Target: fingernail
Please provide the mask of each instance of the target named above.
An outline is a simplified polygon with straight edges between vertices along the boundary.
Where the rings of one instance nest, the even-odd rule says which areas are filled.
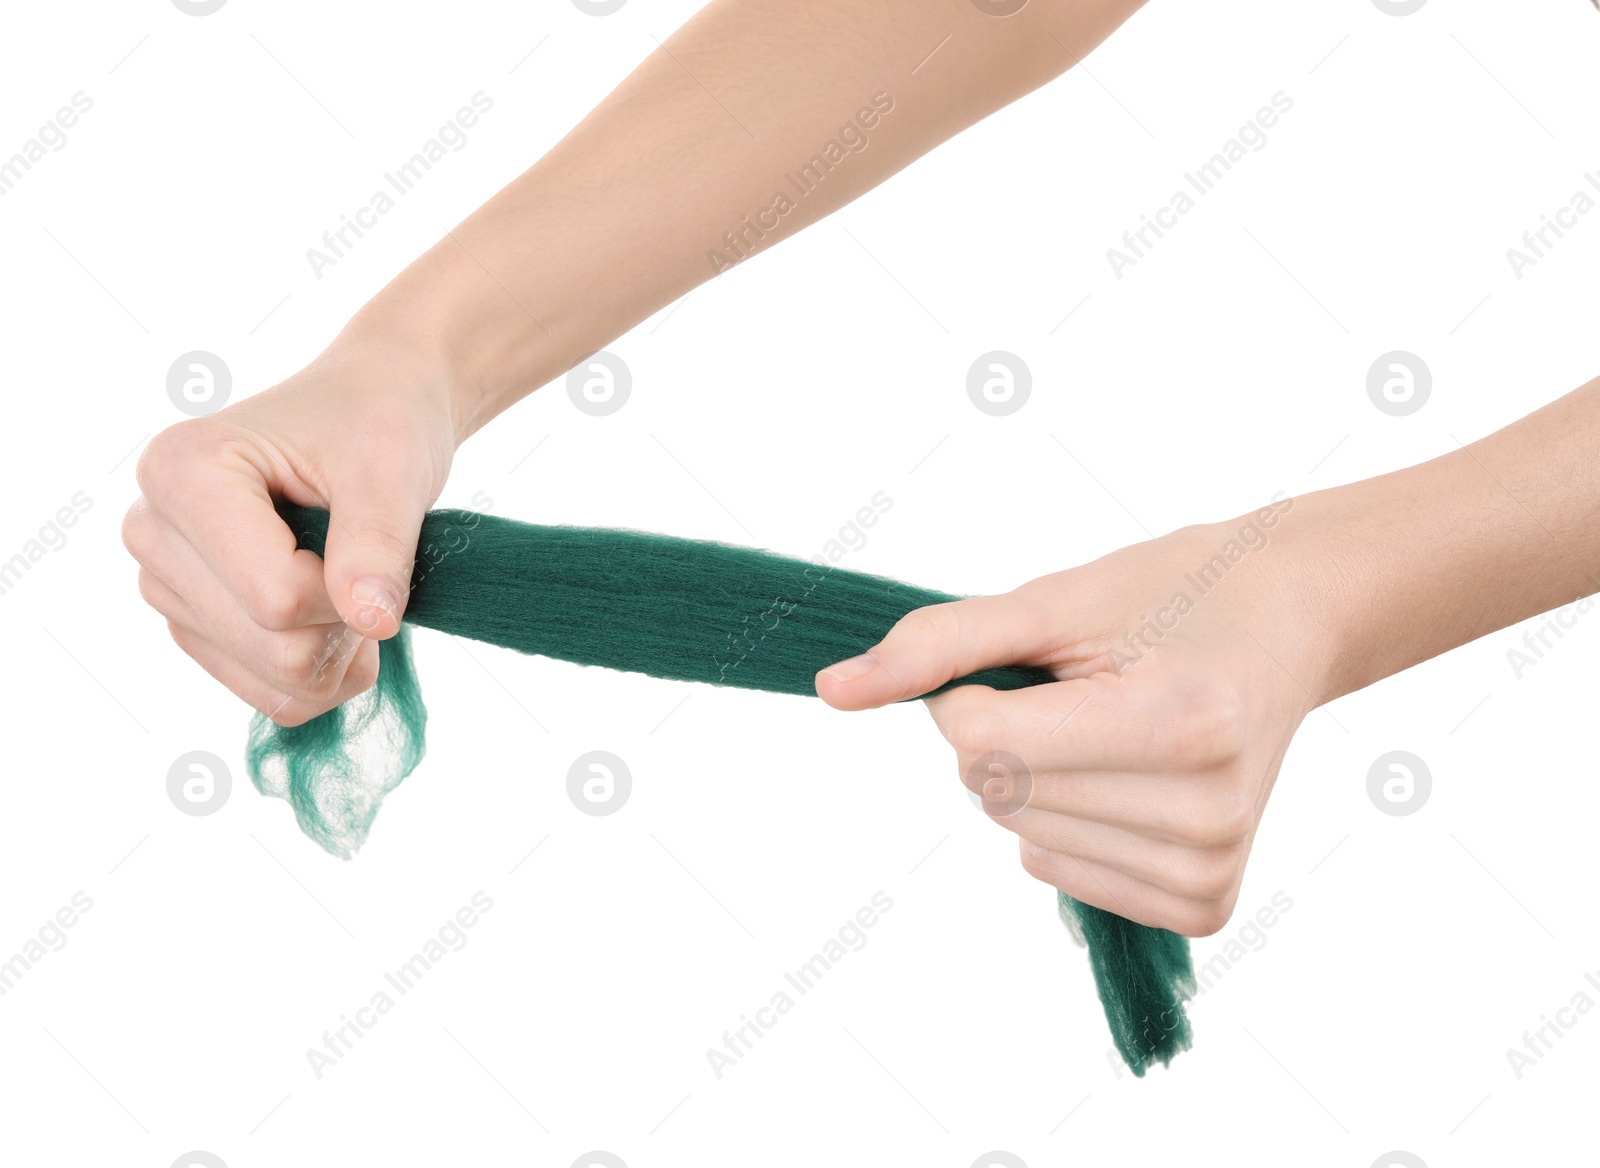
[[[878,667],[878,661],[870,654],[862,654],[834,664],[823,671],[828,676],[837,682],[849,682],[866,674]]]
[[[386,615],[398,621],[398,600],[391,585],[379,577],[368,576],[359,578],[352,585],[351,598],[359,607],[355,615],[355,621],[359,630],[368,631],[376,629],[382,616]]]

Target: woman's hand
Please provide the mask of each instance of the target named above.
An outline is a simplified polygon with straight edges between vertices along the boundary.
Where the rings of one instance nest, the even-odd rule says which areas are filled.
[[[1140,922],[1199,937],[1221,930],[1232,912],[1253,837],[1292,734],[1318,702],[1331,642],[1308,615],[1303,588],[1294,585],[1295,551],[1275,541],[1295,502],[1289,498],[1233,523],[1186,528],[1077,568],[1034,580],[1007,594],[932,606],[910,613],[869,653],[818,673],[817,693],[834,707],[853,710],[885,705],[988,666],[1023,663],[1047,667],[1060,681],[1013,692],[964,685],[925,703],[956,754],[961,777],[994,820],[1020,836],[1022,866],[1032,875],[1078,899]]]
[[[141,565],[138,584],[146,601],[166,618],[174,641],[228,689],[281,725],[298,725],[370,687],[377,677],[377,640],[396,634],[405,605],[421,519],[443,487],[457,442],[458,424],[442,383],[419,375],[429,364],[401,348],[342,338],[306,369],[273,388],[205,417],[179,423],[154,437],[138,463],[139,497],[123,520],[123,542]],[[273,507],[276,496],[331,510],[326,561],[298,547]]]
[[[124,541],[140,562],[143,595],[166,616],[178,643],[238,695],[282,724],[299,724],[367,687],[376,674],[376,646],[362,640],[393,635],[404,603],[421,515],[441,489],[454,450],[469,433],[689,291],[858,197],[943,141],[1066,71],[1114,31],[1144,0],[1079,0],[1029,4],[1000,20],[981,6],[917,6],[891,11],[839,0],[758,4],[711,0],[539,161],[452,230],[370,301],[341,340],[306,370],[266,393],[157,435],[139,466],[143,498],[127,515]],[[326,567],[295,547],[270,503],[280,493],[296,503],[328,506],[332,513]],[[800,203],[775,200],[772,176],[818,152],[850,158]],[[932,88],[894,81],[932,61],[929,46],[939,46]]]
[[[1282,501],[1229,523],[1190,527],[999,595],[928,607],[907,615],[872,651],[818,673],[817,693],[836,708],[863,709],[922,694],[983,667],[1031,663],[1052,669],[1060,681],[1011,693],[964,685],[927,701],[938,726],[956,749],[963,778],[996,820],[1021,836],[1023,865],[1031,874],[1085,902],[1140,922],[1195,936],[1217,932],[1229,918],[1255,831],[1291,737],[1309,710],[1467,642],[1596,592],[1600,579],[1600,378],[1482,440],[1405,470]]]

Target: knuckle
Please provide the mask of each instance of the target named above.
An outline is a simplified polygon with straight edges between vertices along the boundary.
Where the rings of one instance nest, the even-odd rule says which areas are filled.
[[[322,638],[307,631],[283,635],[275,638],[278,648],[275,673],[278,680],[296,692],[309,691],[314,689],[322,662]]]
[[[1006,720],[1003,715],[987,702],[975,703],[958,708],[949,715],[945,727],[947,739],[960,755],[967,758],[976,758],[991,751],[1003,748],[1008,736]]]
[[[340,627],[336,627],[324,636],[311,642],[309,669],[300,686],[295,689],[296,696],[303,700],[326,706],[337,704],[341,690],[346,686],[350,672],[359,656],[360,640],[353,646],[349,639],[355,635]]]
[[[959,638],[961,622],[958,602],[945,602],[924,607],[911,611],[897,621],[886,640],[896,642],[905,641],[915,644],[930,640],[941,641]]]
[[[142,563],[147,558],[153,544],[152,519],[147,506],[142,498],[132,505],[124,515],[120,528],[120,537],[124,547],[134,559]]]
[[[1232,891],[1238,876],[1237,866],[1232,856],[1190,852],[1171,876],[1170,888],[1179,896],[1198,903],[1211,903],[1225,897]]]
[[[353,696],[371,689],[378,680],[380,659],[378,652],[358,651],[347,670],[345,684]]]
[[[1198,769],[1222,764],[1237,757],[1243,750],[1246,724],[1245,705],[1240,695],[1232,686],[1219,682],[1209,681],[1187,694],[1181,706],[1171,716],[1169,730],[1175,750],[1188,765]]]
[[[174,458],[171,441],[167,436],[171,431],[163,431],[153,437],[142,452],[135,465],[135,479],[144,496],[153,496],[170,479]]]
[[[274,709],[260,709],[260,712],[276,725],[283,728],[293,728],[304,724],[321,712],[305,703],[289,700],[281,703]]]
[[[410,541],[397,532],[388,518],[359,515],[353,516],[341,516],[341,523],[348,528],[350,543],[367,550],[377,551],[398,563],[410,549]]]
[[[1047,849],[1027,839],[1023,839],[1020,844],[1019,855],[1021,866],[1027,874],[1047,884],[1054,884],[1058,866],[1054,854]]]
[[[1247,837],[1254,823],[1255,810],[1253,795],[1244,785],[1230,783],[1223,791],[1205,799],[1193,822],[1188,825],[1186,835],[1193,844],[1204,848],[1214,848],[1237,844]]]
[[[158,433],[149,441],[137,462],[135,470],[136,480],[144,496],[154,499],[167,498],[179,485],[197,447],[197,438],[204,426],[196,426],[203,418],[185,422],[181,422]]]
[[[277,579],[263,578],[254,581],[245,600],[246,613],[254,623],[263,628],[274,631],[284,631],[294,628],[300,607],[298,597],[292,588]]]
[[[344,661],[337,652],[315,665],[310,676],[296,694],[302,699],[313,702],[333,704],[345,678]]]
[[[1198,903],[1189,907],[1182,915],[1182,919],[1174,930],[1190,937],[1206,937],[1221,932],[1231,918],[1234,906],[1234,897],[1230,895],[1224,898]]]

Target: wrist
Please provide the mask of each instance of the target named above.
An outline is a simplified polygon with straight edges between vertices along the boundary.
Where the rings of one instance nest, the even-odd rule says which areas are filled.
[[[510,406],[567,370],[614,335],[603,322],[579,319],[552,296],[536,303],[526,291],[514,295],[494,272],[456,239],[464,231],[460,227],[409,266],[354,316],[334,344],[383,354],[388,368],[403,367],[405,382],[434,399],[447,413],[455,447]],[[568,295],[560,300],[570,306],[582,298]]]
[[[1470,616],[1462,607],[1471,603],[1475,577],[1484,583],[1493,557],[1466,535],[1481,519],[1482,499],[1461,476],[1461,460],[1446,458],[1389,474],[1300,496],[1282,529],[1289,579],[1284,586],[1308,631],[1316,653],[1306,682],[1317,706],[1356,691],[1499,626],[1477,623],[1490,606]]]
[[[1203,525],[1192,560],[1199,565],[1184,578],[1189,590],[1203,595],[1220,586],[1238,590],[1232,616],[1242,653],[1264,666],[1271,688],[1291,700],[1301,718],[1331,698],[1347,633],[1343,616],[1348,564],[1326,555],[1332,517],[1317,496],[1289,496],[1281,492],[1263,506],[1229,520]]]
[[[1316,492],[1290,500],[1276,539],[1281,556],[1276,574],[1279,606],[1299,648],[1300,683],[1307,691],[1307,712],[1379,679],[1368,674],[1372,657],[1368,639],[1384,623],[1378,609],[1384,599],[1374,558],[1375,546],[1363,532],[1359,516],[1350,499],[1337,490]]]
[[[398,433],[415,433],[439,454],[449,459],[470,430],[469,402],[463,397],[454,364],[436,336],[423,329],[407,329],[369,305],[356,314],[304,372],[325,392],[336,386],[347,415],[372,421],[386,418],[385,427]]]

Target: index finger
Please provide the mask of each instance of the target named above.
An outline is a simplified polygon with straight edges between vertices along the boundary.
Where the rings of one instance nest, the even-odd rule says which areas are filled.
[[[262,455],[206,426],[182,422],[153,438],[138,465],[138,481],[151,510],[192,547],[206,566],[255,623],[274,632],[341,620],[324,586],[321,558],[298,547],[295,537],[276,512],[267,484],[275,474]]]
[[[1121,676],[1108,672],[1010,691],[999,691],[983,686],[962,686],[925,701],[941,732],[964,758],[1001,750],[1016,754],[1033,771],[1199,772],[1229,761],[1238,751],[1233,703],[1211,693],[1204,683],[1185,687],[1169,684],[1154,674]]]

